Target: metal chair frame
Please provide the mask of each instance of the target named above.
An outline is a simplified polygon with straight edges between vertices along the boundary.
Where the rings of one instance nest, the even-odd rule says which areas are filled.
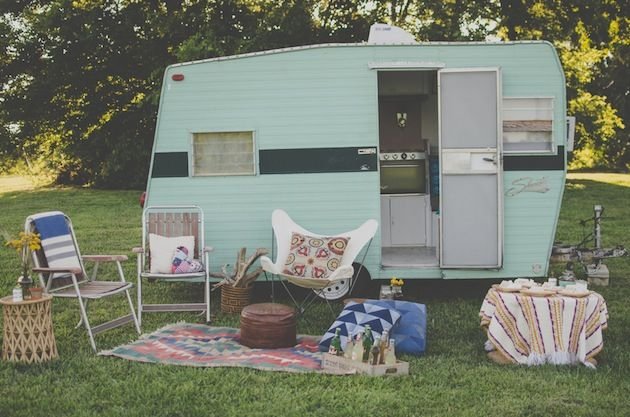
[[[272,215],[272,242],[273,252],[271,256],[275,256],[275,262],[266,256],[261,257],[261,263],[266,276],[268,272],[277,277],[287,292],[300,313],[303,314],[306,310],[318,297],[324,299],[334,316],[334,311],[330,303],[331,297],[326,296],[326,291],[332,286],[343,280],[350,280],[350,291],[352,290],[361,271],[370,246],[378,227],[378,222],[372,219],[368,220],[356,229],[335,235],[351,237],[342,259],[341,264],[327,279],[317,279],[292,276],[284,273],[283,263],[287,256],[292,232],[296,232],[315,237],[324,237],[324,235],[313,233],[300,226],[292,220],[284,210],[276,209]],[[285,280],[299,287],[313,290],[300,303],[292,294]],[[362,250],[363,254],[360,265],[355,272],[353,263]],[[272,280],[272,298],[275,297]]]
[[[199,206],[191,205],[170,205],[166,206],[149,206],[144,209],[142,217],[142,246],[133,248],[133,252],[137,254],[137,273],[138,319],[141,326],[143,313],[164,312],[183,312],[198,311],[205,312],[206,322],[210,322],[210,295],[209,254],[214,248],[205,246],[204,217],[203,211]],[[169,237],[185,236],[189,234],[195,236],[195,250],[194,257],[201,261],[204,267],[202,271],[193,273],[177,274],[152,273],[148,270],[150,265],[149,233],[154,233],[162,236]],[[204,282],[204,301],[200,303],[169,303],[147,304],[142,301],[143,279],[151,281],[182,282]]]
[[[97,352],[94,336],[99,333],[133,322],[137,332],[141,333],[140,326],[129,291],[133,284],[126,281],[122,267],[121,262],[128,259],[126,255],[81,255],[79,247],[70,218],[61,212],[50,212],[41,214],[63,215],[66,221],[80,265],[80,267],[49,267],[46,261],[46,256],[42,249],[32,252],[33,266],[33,271],[38,273],[40,282],[46,294],[63,298],[77,298],[79,305],[81,318],[77,327],[82,325],[86,328],[92,349]],[[88,317],[88,301],[111,296],[125,292],[130,310],[130,314],[115,319],[95,326],[91,326]],[[98,281],[97,276],[99,264],[105,262],[115,262],[119,281]],[[35,231],[34,216],[28,216],[25,222],[25,231],[30,232]],[[83,261],[89,261],[94,263],[92,274],[88,275]]]

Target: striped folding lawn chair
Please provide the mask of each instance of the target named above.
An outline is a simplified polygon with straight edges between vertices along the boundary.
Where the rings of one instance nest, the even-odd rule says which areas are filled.
[[[142,217],[142,245],[131,250],[137,254],[137,290],[138,320],[142,325],[142,315],[146,313],[167,312],[191,312],[196,311],[205,313],[205,321],[210,323],[210,296],[209,255],[214,249],[205,245],[204,220],[203,210],[199,206],[189,205],[167,206],[151,206],[144,209]],[[184,302],[173,300],[169,303],[164,300],[160,303],[148,303],[143,292],[143,281],[152,282],[178,282],[203,284],[203,301],[191,302]]]
[[[121,262],[127,260],[127,255],[81,255],[72,224],[68,216],[59,211],[50,211],[32,215],[26,218],[25,225],[25,231],[39,233],[41,241],[41,249],[33,252],[34,272],[39,274],[40,282],[46,293],[55,297],[76,298],[79,304],[81,320],[78,324],[84,326],[87,330],[92,348],[96,352],[96,347],[94,336],[99,333],[132,322],[140,335],[140,328],[129,291],[133,284],[125,280]],[[92,327],[88,319],[87,308],[88,300],[95,300],[115,295],[125,293],[131,313],[115,319]],[[112,262],[116,264],[119,280],[114,281],[96,280],[99,264],[104,262]],[[93,262],[92,274],[88,276],[83,262]]]

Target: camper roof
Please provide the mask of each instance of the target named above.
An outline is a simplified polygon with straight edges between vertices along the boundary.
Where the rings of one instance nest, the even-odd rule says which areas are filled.
[[[524,41],[495,42],[479,41],[467,41],[449,42],[441,41],[437,42],[391,43],[368,43],[364,42],[356,43],[329,43],[290,47],[255,52],[233,55],[210,58],[199,60],[178,63],[170,65],[168,68],[212,62],[240,59],[265,55],[285,53],[311,49],[324,48],[361,47],[372,47],[393,46],[402,47],[406,46],[411,47],[449,45],[481,45],[502,46],[520,44],[547,44],[553,47],[550,42],[542,40],[528,40]]]

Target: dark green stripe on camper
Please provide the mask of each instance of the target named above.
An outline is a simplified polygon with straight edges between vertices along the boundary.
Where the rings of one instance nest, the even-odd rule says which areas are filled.
[[[154,156],[153,167],[151,175],[152,178],[186,177],[189,177],[188,160],[188,152],[166,152],[164,153],[155,153]]]
[[[320,173],[343,172],[376,171],[378,166],[377,147],[345,147],[341,148],[311,148],[264,150],[259,151],[260,174]]]
[[[564,171],[565,163],[565,151],[564,146],[557,146],[557,155],[549,155],[519,156],[514,155],[504,156],[503,167],[504,171],[528,171],[551,170],[557,170]]]

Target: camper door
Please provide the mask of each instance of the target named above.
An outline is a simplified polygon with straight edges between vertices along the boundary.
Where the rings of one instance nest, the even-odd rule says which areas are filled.
[[[499,268],[502,264],[503,226],[502,183],[502,159],[501,155],[502,129],[500,113],[501,93],[501,74],[498,68],[443,69],[438,72],[439,108],[440,186],[440,266],[444,268]]]

